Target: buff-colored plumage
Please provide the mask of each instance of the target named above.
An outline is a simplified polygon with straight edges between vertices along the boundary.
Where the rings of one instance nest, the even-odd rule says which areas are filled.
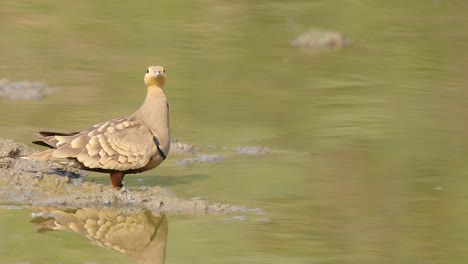
[[[166,80],[165,69],[160,66],[152,66],[148,69],[144,79],[148,89],[147,96],[142,106],[134,113],[127,117],[118,118],[95,125],[81,132],[68,133],[44,132],[34,135],[40,140],[33,143],[50,147],[51,149],[33,154],[29,157],[38,160],[46,161],[69,160],[77,167],[87,170],[111,173],[111,184],[115,187],[122,187],[121,181],[124,175],[130,173],[137,173],[152,169],[162,163],[169,151],[170,145],[169,118],[169,112],[167,100],[163,87]]]
[[[74,209],[62,209],[54,207],[40,206],[30,208],[34,217],[32,221],[39,232],[44,232],[50,230],[70,231],[85,237],[95,245],[131,255],[137,263],[156,263],[160,264],[165,262],[166,243],[167,239],[168,229],[167,221],[164,215],[160,214],[154,214],[150,211],[128,211],[130,212],[107,209],[84,208]]]

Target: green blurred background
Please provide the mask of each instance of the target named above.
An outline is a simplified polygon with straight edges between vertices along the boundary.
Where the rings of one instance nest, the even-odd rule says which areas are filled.
[[[271,223],[258,223],[255,216],[246,215],[248,221],[222,221],[223,216],[191,216],[169,215],[168,263],[468,263],[468,258],[468,100],[468,2],[459,0],[376,1],[371,0],[219,1],[109,1],[5,0],[0,2],[0,79],[42,81],[61,90],[43,99],[35,101],[0,100],[0,136],[29,144],[32,134],[42,129],[79,130],[108,119],[128,114],[138,108],[145,95],[143,76],[148,66],[158,64],[166,66],[168,77],[166,89],[171,107],[172,136],[200,147],[215,145],[222,147],[265,146],[272,150],[269,154],[254,158],[235,156],[221,163],[180,167],[172,156],[160,167],[144,174],[145,184],[161,185],[184,198],[205,197],[212,201],[258,207],[267,210]],[[92,246],[83,239],[68,233],[35,234],[30,226],[28,212],[21,210],[0,210],[0,263],[132,263],[126,256]],[[291,46],[291,41],[312,27],[342,32],[351,40],[343,49],[308,52]],[[126,178],[127,186],[142,186],[135,176]],[[98,181],[107,182],[107,176],[91,174]]]

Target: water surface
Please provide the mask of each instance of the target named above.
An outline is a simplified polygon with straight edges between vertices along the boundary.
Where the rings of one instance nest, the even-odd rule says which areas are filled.
[[[254,158],[238,155],[220,163],[181,167],[172,156],[160,167],[141,176],[143,183],[132,176],[125,179],[128,186],[161,185],[185,198],[206,197],[214,201],[264,208],[271,223],[258,221],[258,216],[246,215],[247,220],[226,221],[224,216],[168,216],[170,225],[166,263],[466,263],[468,242],[468,197],[465,193],[468,187],[468,128],[465,124],[468,116],[468,30],[468,4],[458,0],[410,1],[165,1],[108,2],[80,1],[71,3],[47,1],[4,1],[0,3],[0,79],[42,81],[61,90],[40,101],[0,101],[0,136],[28,143],[32,133],[42,129],[78,130],[101,121],[130,113],[138,107],[144,97],[143,75],[148,65],[164,64],[168,75],[167,92],[171,106],[171,124],[173,136],[202,148],[214,145],[228,148],[253,145],[271,147],[269,154]],[[1,247],[0,262],[63,263],[132,263],[126,256],[91,246],[87,241],[68,233],[35,234],[29,223],[28,210],[0,210]],[[291,41],[312,27],[342,32],[350,39],[350,45],[342,49],[307,53],[290,46]],[[107,177],[91,174],[89,178],[106,183]]]

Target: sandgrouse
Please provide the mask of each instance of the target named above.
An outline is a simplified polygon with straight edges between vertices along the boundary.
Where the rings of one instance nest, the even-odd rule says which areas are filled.
[[[170,147],[169,108],[165,92],[163,88],[166,81],[166,74],[163,66],[152,66],[147,69],[144,79],[147,89],[147,96],[141,107],[135,112],[127,117],[117,118],[106,122],[100,123],[80,132],[67,133],[42,131],[34,135],[39,140],[32,143],[52,148],[47,150],[30,155],[29,158],[45,161],[53,161],[66,160],[70,161],[72,166],[85,170],[109,173],[111,185],[118,188],[122,187],[122,180],[126,174],[140,173],[154,168],[163,162],[168,154]]]

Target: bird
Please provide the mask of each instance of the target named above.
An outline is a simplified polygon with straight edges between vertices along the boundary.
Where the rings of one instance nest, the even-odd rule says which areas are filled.
[[[38,233],[42,233],[50,231],[68,231],[86,237],[92,244],[132,256],[136,263],[156,263],[161,264],[165,262],[166,249],[168,230],[168,225],[167,220],[164,214],[160,212],[153,212],[147,209],[139,208],[128,209],[122,208],[62,208],[50,206],[37,206],[29,207],[33,217],[31,221]]]
[[[125,175],[139,173],[155,168],[165,160],[169,152],[170,146],[169,106],[164,88],[166,81],[166,72],[163,66],[149,66],[144,77],[144,82],[147,87],[147,95],[140,108],[128,116],[114,119],[97,124],[80,132],[65,133],[61,132],[41,131],[34,135],[38,140],[32,143],[50,148],[49,149],[31,154],[28,158],[40,161],[66,161],[70,166],[85,170],[106,173],[110,173],[110,183],[112,187],[117,188],[123,187],[122,181]]]

